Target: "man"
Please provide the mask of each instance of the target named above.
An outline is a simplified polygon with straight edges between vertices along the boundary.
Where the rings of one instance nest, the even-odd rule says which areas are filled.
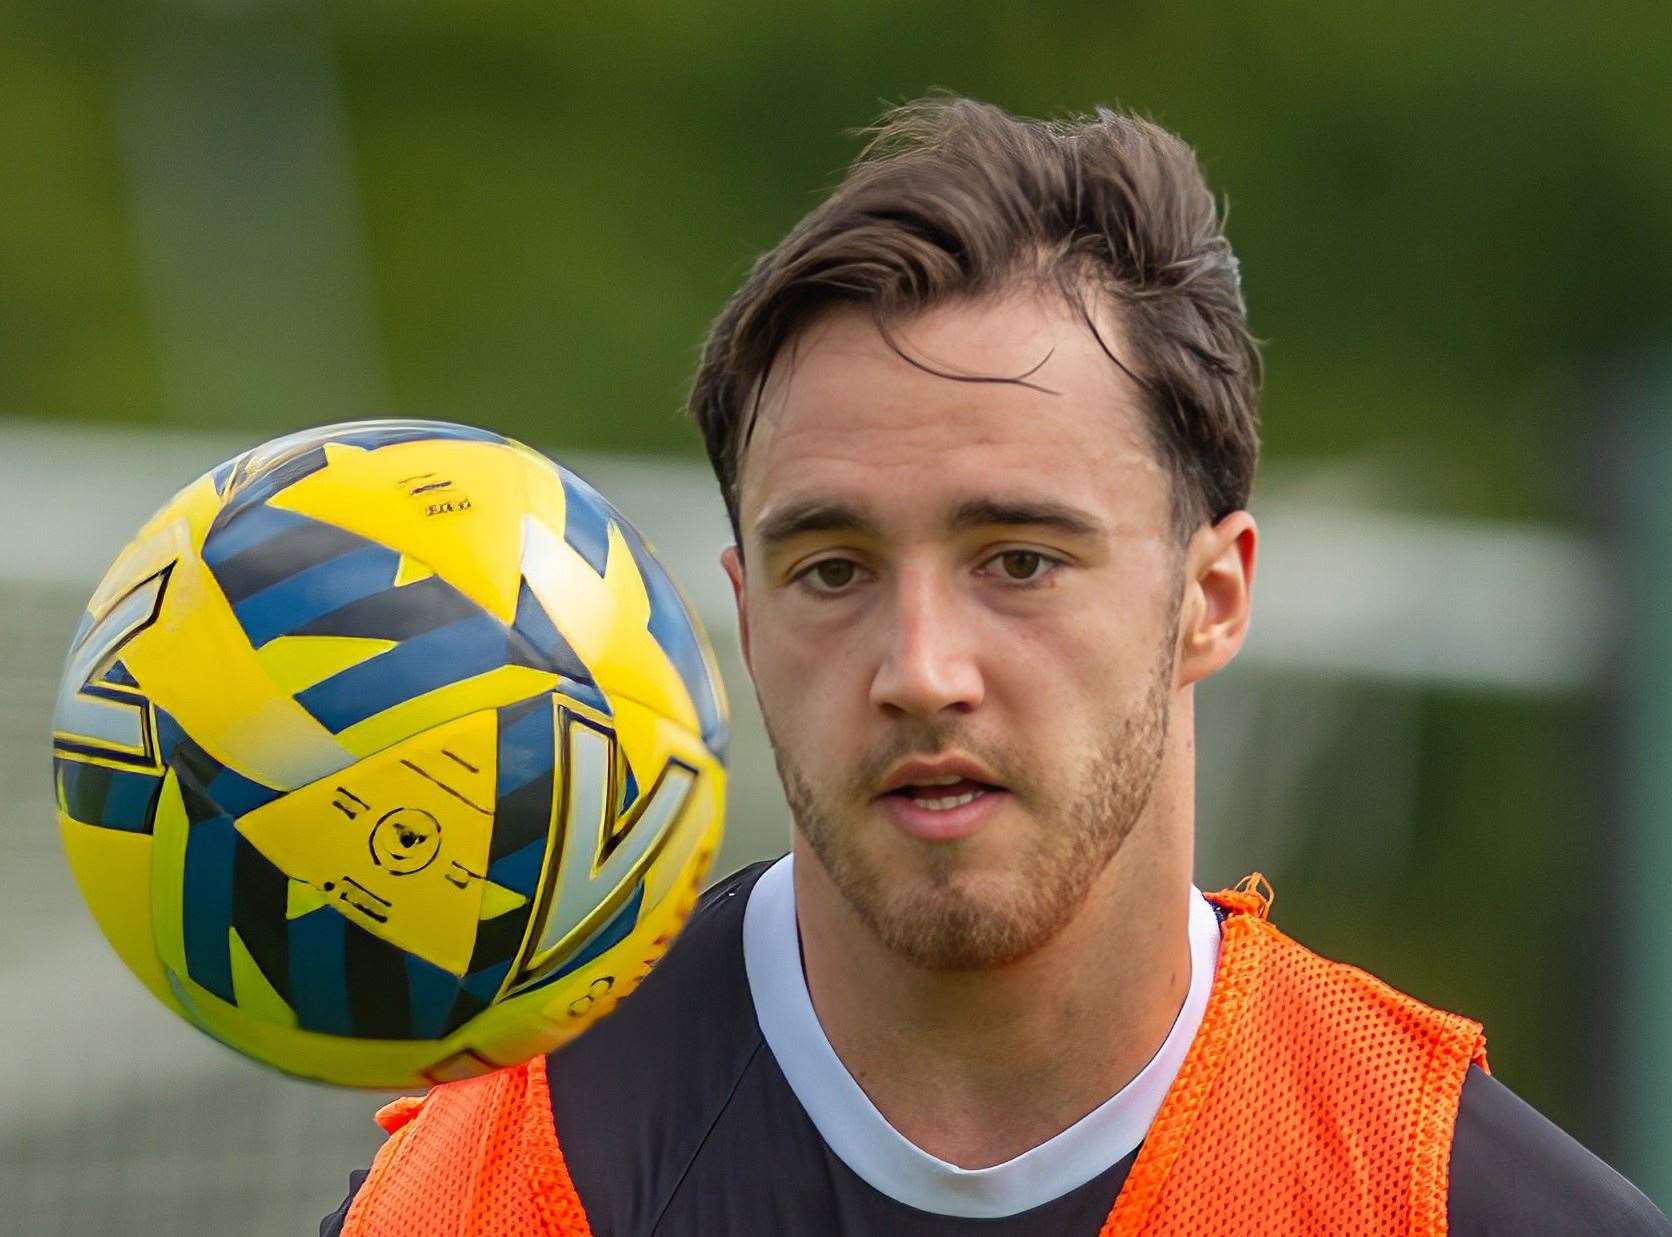
[[[1480,1028],[1308,953],[1272,928],[1261,882],[1207,899],[1192,888],[1194,686],[1236,655],[1248,625],[1258,531],[1245,509],[1257,455],[1258,354],[1246,323],[1236,266],[1190,148],[1153,125],[1115,112],[1047,126],[964,99],[932,99],[890,113],[842,185],[757,266],[714,325],[691,397],[737,536],[722,562],[735,588],[742,643],[796,823],[791,855],[717,884],[661,967],[606,1022],[548,1060],[436,1091],[385,1119],[395,1132],[363,1185],[321,1231],[651,1234],[903,1234],[1672,1232],[1649,1201],[1488,1076]]]

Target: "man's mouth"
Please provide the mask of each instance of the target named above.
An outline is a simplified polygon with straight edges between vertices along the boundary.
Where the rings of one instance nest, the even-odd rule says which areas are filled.
[[[915,807],[930,811],[948,811],[965,805],[998,788],[963,777],[949,776],[940,778],[926,779],[919,783],[904,785],[888,792],[887,796],[908,799]]]

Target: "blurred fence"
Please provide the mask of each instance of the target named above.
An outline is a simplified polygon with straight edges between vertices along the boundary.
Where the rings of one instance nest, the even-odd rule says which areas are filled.
[[[99,432],[0,420],[0,622],[0,788],[6,808],[0,899],[0,1195],[11,1232],[83,1234],[108,1232],[305,1233],[340,1200],[347,1169],[366,1163],[380,1138],[369,1119],[377,1099],[289,1080],[246,1062],[181,1025],[124,972],[81,905],[59,851],[53,823],[46,733],[59,663],[82,604],[110,557],[167,494],[249,442],[136,429]],[[1206,688],[1200,709],[1200,882],[1223,884],[1249,868],[1324,873],[1333,887],[1377,889],[1392,874],[1419,872],[1432,763],[1423,703],[1435,692],[1529,700],[1583,697],[1598,676],[1612,582],[1583,540],[1547,530],[1425,521],[1374,513],[1342,478],[1314,474],[1275,479],[1256,508],[1264,531],[1253,636],[1240,663]],[[632,517],[666,560],[709,627],[729,683],[735,717],[734,768],[722,871],[786,847],[788,821],[750,689],[739,666],[729,590],[714,561],[729,534],[711,477],[699,463],[564,457]],[[1468,995],[1495,954],[1449,960],[1442,950],[1404,973]],[[1353,959],[1377,966],[1373,942]]]

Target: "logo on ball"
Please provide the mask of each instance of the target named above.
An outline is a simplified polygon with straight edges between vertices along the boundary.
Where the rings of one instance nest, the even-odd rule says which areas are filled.
[[[371,832],[369,841],[373,862],[395,876],[412,875],[428,867],[439,853],[441,825],[435,817],[423,809],[403,807],[386,812],[378,821]]]

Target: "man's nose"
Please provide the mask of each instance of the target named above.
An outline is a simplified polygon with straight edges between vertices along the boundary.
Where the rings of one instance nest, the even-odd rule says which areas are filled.
[[[925,571],[901,573],[891,604],[883,610],[882,655],[871,685],[870,700],[874,707],[930,719],[944,710],[969,711],[983,702],[984,684],[978,660],[973,620],[953,584]]]

